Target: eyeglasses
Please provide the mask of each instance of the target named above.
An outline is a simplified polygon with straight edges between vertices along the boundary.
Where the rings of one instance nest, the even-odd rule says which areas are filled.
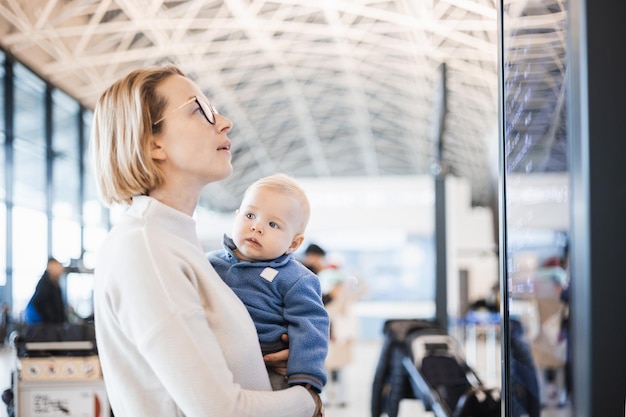
[[[194,97],[185,102],[181,105],[164,116],[160,119],[153,123],[154,127],[172,114],[178,111],[189,104],[195,101],[203,115],[210,124],[215,125],[216,121],[215,115],[218,113],[214,106],[210,103],[195,96]]]

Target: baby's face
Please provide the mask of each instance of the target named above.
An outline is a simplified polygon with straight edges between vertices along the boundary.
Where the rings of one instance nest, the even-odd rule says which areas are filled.
[[[250,191],[243,201],[237,213],[233,229],[233,240],[238,250],[236,255],[240,260],[253,261],[263,261],[270,260],[297,249],[301,241],[298,239],[302,218],[301,209],[296,199],[271,188],[259,188]]]

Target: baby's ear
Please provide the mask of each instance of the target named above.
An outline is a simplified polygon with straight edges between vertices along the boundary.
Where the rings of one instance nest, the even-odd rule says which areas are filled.
[[[294,252],[300,247],[304,240],[304,236],[301,234],[299,234],[295,236],[286,252],[287,253],[292,253]]]

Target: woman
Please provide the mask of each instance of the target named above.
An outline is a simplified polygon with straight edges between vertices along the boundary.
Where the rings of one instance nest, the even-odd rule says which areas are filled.
[[[92,149],[99,190],[104,203],[126,203],[131,205],[101,245],[95,270],[95,321],[99,355],[111,406],[116,417],[130,416],[173,417],[281,416],[308,417],[323,414],[319,396],[309,389],[300,386],[277,392],[272,392],[252,320],[241,302],[217,275],[206,259],[196,234],[196,225],[192,217],[203,186],[226,177],[232,172],[229,133],[232,122],[218,114],[197,86],[174,66],[135,70],[105,91],[96,105],[92,134]]]

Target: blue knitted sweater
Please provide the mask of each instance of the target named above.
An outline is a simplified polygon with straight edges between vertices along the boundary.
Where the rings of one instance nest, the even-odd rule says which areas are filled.
[[[328,380],[324,364],[328,351],[329,325],[329,317],[322,303],[319,278],[290,254],[286,254],[270,261],[249,262],[238,260],[234,253],[235,245],[230,238],[224,236],[223,249],[208,253],[207,257],[219,275],[233,290],[246,306],[255,324],[262,350],[264,354],[275,352],[287,347],[281,340],[281,334],[289,334],[289,356],[287,370],[289,384],[310,385],[319,392]]]

